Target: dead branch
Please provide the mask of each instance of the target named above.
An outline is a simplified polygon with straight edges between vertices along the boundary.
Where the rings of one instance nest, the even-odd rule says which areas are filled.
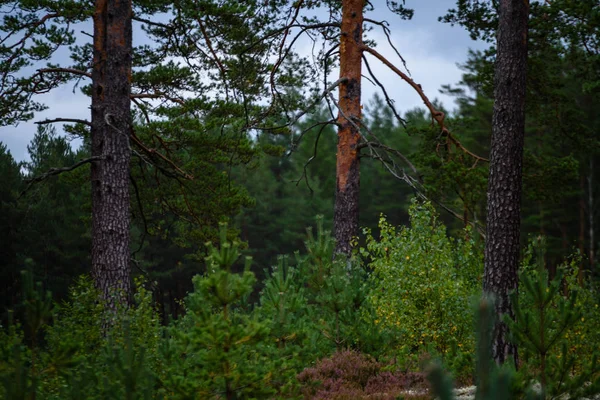
[[[67,123],[77,123],[86,125],[91,127],[92,126],[91,122],[82,119],[64,118],[56,118],[54,119],[48,119],[34,122],[35,124],[42,125],[56,123],[64,122]]]
[[[336,120],[335,119],[331,119],[327,121],[321,121],[313,124],[305,129],[299,134],[297,139],[296,140],[292,140],[290,147],[291,147],[287,155],[288,157],[293,153],[305,134],[314,128],[318,126],[334,125],[336,124]]]
[[[294,124],[301,118],[309,112],[324,98],[331,94],[332,91],[336,89],[339,85],[348,81],[349,80],[344,77],[339,79],[330,85],[316,98],[306,107],[297,113],[287,122],[285,124],[274,127],[260,127],[256,129],[265,130],[276,130],[285,128],[290,126]]]
[[[189,180],[193,180],[194,178],[193,176],[187,173],[178,167],[173,161],[166,157],[158,151],[149,148],[144,145],[141,141],[135,134],[132,128],[131,138],[134,143],[138,147],[151,158],[157,157],[161,159],[169,165],[175,170],[177,174],[184,178]]]
[[[275,74],[283,62],[284,60],[283,50],[288,36],[290,32],[290,25],[293,25],[295,23],[300,11],[303,1],[301,0],[297,2],[294,8],[294,14],[291,20],[291,23],[286,26],[283,32],[283,37],[280,43],[278,51],[278,58],[271,71],[270,77],[271,91],[274,96],[276,91],[275,84]],[[298,37],[298,34],[292,42],[288,48],[285,52],[286,57],[289,52],[289,50],[295,41]],[[290,9],[290,14],[292,12]]]
[[[318,143],[322,133],[328,124],[323,124],[320,129],[315,140],[314,148],[313,151],[313,155],[308,159],[303,168],[303,172],[301,176],[298,180],[294,181],[297,187],[304,177],[307,186],[309,189],[312,196],[314,192],[312,188],[309,183],[308,178],[307,169],[309,164],[317,157]]]
[[[411,76],[410,70],[409,70],[406,62],[399,51],[395,46],[391,38],[391,31],[387,22],[383,21],[376,21],[365,17],[364,21],[377,25],[382,27],[383,31],[390,46],[394,51],[398,57],[401,61],[409,76]]]
[[[465,153],[478,160],[488,162],[486,158],[481,157],[471,152],[467,149],[455,138],[452,135],[445,125],[445,114],[435,108],[422,89],[421,85],[416,83],[414,80],[400,70],[382,55],[375,50],[363,44],[361,47],[363,51],[369,53],[379,60],[410,85],[419,95],[431,114],[433,119],[435,120],[440,128],[442,135],[447,137],[452,143]]]
[[[103,160],[106,158],[103,156],[95,156],[80,161],[68,167],[56,168],[51,168],[46,172],[36,177],[29,179],[24,180],[28,183],[26,188],[20,194],[19,198],[23,196],[35,183],[43,181],[52,176],[71,171],[76,169],[83,165],[94,162]]]
[[[91,73],[77,69],[71,68],[45,68],[41,69],[38,69],[37,72],[41,74],[46,73],[67,73],[75,75],[83,76],[87,77],[91,79],[92,77]]]
[[[395,107],[391,98],[390,98],[384,85],[380,82],[372,71],[368,62],[367,58],[363,55],[362,59],[365,63],[365,65],[369,74],[372,79],[382,91],[384,95],[386,102],[392,111],[394,115],[401,125],[406,129],[406,121],[400,116]]]
[[[175,98],[163,92],[157,92],[153,93],[135,93],[130,95],[131,100],[138,99],[159,99],[163,98],[172,102],[177,103],[181,105],[185,105],[185,101],[181,99]]]
[[[379,148],[386,151],[386,152],[394,154],[403,160],[414,173],[414,174],[418,176],[418,171],[414,165],[410,161],[410,160],[399,151],[395,149],[381,143],[370,143],[372,142],[367,143],[362,143],[358,146],[358,150],[366,147],[370,147]]]
[[[380,161],[385,169],[394,177],[407,183],[415,192],[422,199],[433,202],[461,221],[471,225],[485,238],[484,228],[472,221],[465,221],[463,217],[441,202],[434,199],[429,199],[421,188],[421,184],[417,179],[407,175],[403,168],[399,168],[393,160],[389,159],[387,160],[378,153],[376,149],[379,147],[385,149],[382,144],[372,143],[365,139],[364,135],[360,134],[365,142],[361,143],[359,147],[367,147],[370,152],[369,157]],[[361,130],[354,120],[346,116],[341,109],[334,97],[330,93],[330,98],[342,116],[360,133]],[[406,161],[414,172],[417,172],[416,168],[402,154],[401,158]],[[364,129],[369,130],[362,121],[358,121]],[[368,132],[374,137],[371,131]]]

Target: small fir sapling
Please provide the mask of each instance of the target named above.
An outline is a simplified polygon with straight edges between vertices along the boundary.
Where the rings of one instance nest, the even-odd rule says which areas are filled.
[[[306,256],[301,256],[297,253],[298,269],[306,284],[306,296],[314,311],[310,314],[314,317],[322,337],[332,344],[337,352],[346,348],[357,348],[372,341],[373,332],[366,327],[367,321],[361,313],[361,309],[365,302],[367,289],[366,282],[366,273],[356,258],[349,259],[341,254],[334,257],[335,240],[328,231],[324,230],[322,217],[317,217],[317,230],[315,236],[311,228],[307,229],[307,238],[305,242]]]
[[[223,398],[228,399],[266,396],[272,392],[270,381],[271,374],[266,368],[268,361],[257,349],[256,344],[268,335],[268,327],[256,318],[238,310],[252,290],[255,283],[255,276],[250,270],[251,259],[247,256],[242,273],[232,273],[232,268],[240,257],[239,243],[228,241],[226,225],[222,224],[220,228],[220,241],[219,248],[207,243],[206,273],[193,278],[194,290],[186,300],[186,315],[181,323],[172,329],[173,341],[165,348],[167,357],[174,351],[179,356],[170,356],[170,365],[174,374],[165,377],[165,385],[169,386],[183,398],[198,396],[205,398]]]
[[[585,304],[580,298],[586,299],[586,288],[573,284],[576,277],[567,275],[567,266],[559,266],[552,280],[545,266],[545,239],[540,237],[535,244],[530,246],[519,275],[520,291],[511,294],[516,321],[507,319],[511,334],[518,346],[522,365],[520,372],[527,380],[539,382],[542,395],[552,398],[566,394],[571,398],[594,395],[600,392],[600,365],[596,362],[598,351],[593,349],[591,354],[585,355],[589,362],[582,362],[583,355],[571,352],[571,349],[583,338],[573,333],[580,331],[585,319],[583,315],[585,305],[593,309],[593,304]],[[535,252],[535,268],[531,264]]]

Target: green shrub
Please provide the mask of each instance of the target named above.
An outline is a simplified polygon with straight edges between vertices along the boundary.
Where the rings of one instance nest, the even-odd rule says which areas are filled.
[[[452,359],[463,368],[470,369],[471,361],[466,355],[472,354],[474,346],[472,331],[473,323],[470,300],[481,291],[482,255],[473,240],[468,239],[469,231],[465,230],[465,239],[453,240],[447,236],[445,226],[440,223],[432,206],[427,203],[414,202],[409,209],[411,226],[397,229],[386,222],[383,216],[379,222],[380,236],[378,240],[366,229],[367,241],[366,248],[361,250],[362,255],[370,260],[369,266],[372,270],[368,300],[376,317],[374,322],[379,326],[397,328],[402,334],[399,353],[404,362],[418,354],[428,352]]]

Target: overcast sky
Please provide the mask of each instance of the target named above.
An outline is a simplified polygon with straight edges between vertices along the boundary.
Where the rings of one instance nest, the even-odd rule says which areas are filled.
[[[407,6],[414,8],[415,14],[412,20],[404,21],[388,11],[383,0],[373,0],[376,10],[366,16],[376,20],[384,19],[389,22],[393,41],[405,60],[414,80],[420,84],[430,99],[439,98],[449,110],[454,107],[452,99],[439,93],[441,85],[458,83],[462,75],[458,65],[466,60],[468,50],[485,48],[484,44],[472,41],[465,30],[461,27],[441,23],[436,20],[456,4],[454,0],[407,0]],[[71,118],[89,119],[89,100],[80,94],[78,89],[74,95],[72,85],[57,89],[37,98],[48,105],[49,109],[36,115],[34,121],[61,116]],[[393,73],[376,60],[370,57],[369,64],[374,72],[385,86],[388,93],[395,101],[397,110],[402,113],[423,104],[414,90]],[[28,159],[26,147],[36,131],[36,126],[33,121],[15,126],[0,127],[0,141],[6,144],[14,158],[19,161]],[[388,57],[390,61],[400,65],[399,60],[388,47],[385,38],[380,30],[375,30],[369,34],[378,44],[378,51]],[[366,81],[363,85],[363,101],[366,105],[377,89]],[[59,132],[63,129],[58,125]]]

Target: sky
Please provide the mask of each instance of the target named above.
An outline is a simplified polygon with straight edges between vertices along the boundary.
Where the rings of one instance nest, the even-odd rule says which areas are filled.
[[[366,17],[376,20],[386,20],[390,25],[392,41],[403,57],[414,81],[420,84],[430,99],[439,98],[447,109],[454,109],[453,99],[438,92],[441,86],[447,84],[454,84],[460,81],[462,72],[458,66],[466,61],[469,49],[482,49],[486,47],[484,43],[472,41],[467,32],[460,26],[452,26],[438,22],[438,18],[455,5],[455,0],[406,0],[406,6],[415,9],[413,20],[405,21],[389,11],[385,5],[385,0],[371,0],[376,9]],[[34,121],[59,117],[89,119],[89,99],[79,93],[78,89],[74,90],[72,84],[58,89],[36,98],[47,105],[49,109],[36,114],[33,120],[16,126],[0,126],[0,142],[5,143],[16,161],[28,160],[27,145],[33,137],[37,129]],[[421,99],[412,88],[386,67],[368,55],[370,66],[395,102],[396,108],[401,114],[416,107],[424,107]],[[377,50],[397,65],[401,65],[400,61],[387,44],[387,40],[380,29],[376,29],[368,35],[378,43]],[[364,80],[362,91],[363,104],[367,104],[378,89],[368,82]],[[63,131],[59,123],[56,130]]]

